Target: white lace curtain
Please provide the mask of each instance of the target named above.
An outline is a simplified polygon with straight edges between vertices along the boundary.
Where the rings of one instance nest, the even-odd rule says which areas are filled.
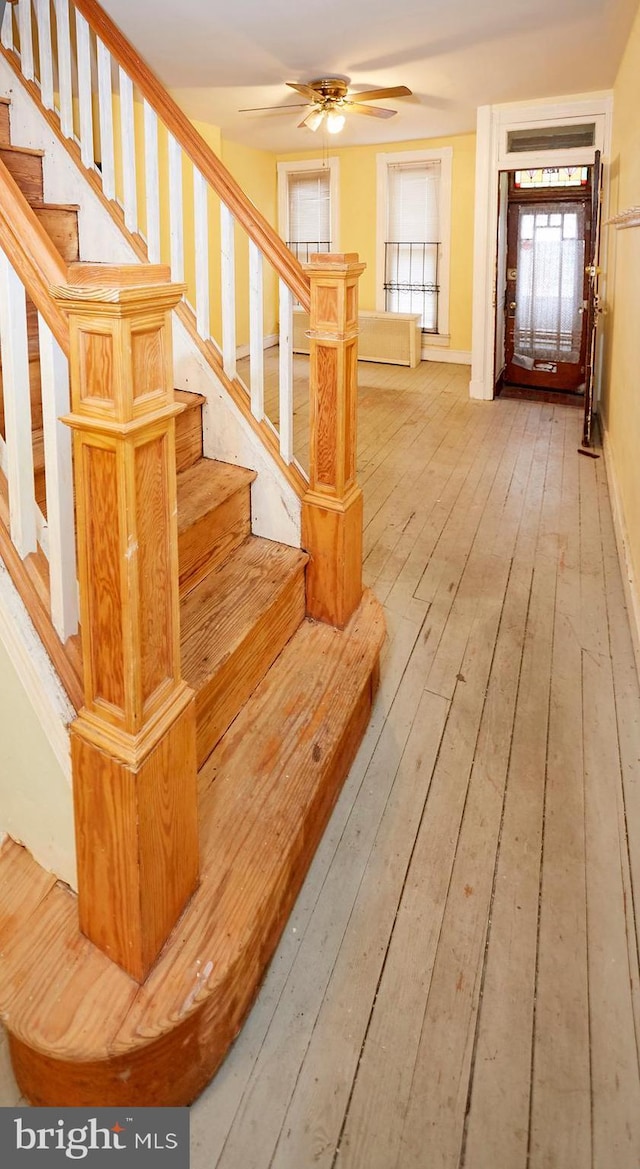
[[[579,204],[550,202],[519,206],[514,360],[523,364],[541,361],[577,363],[580,357],[582,318],[579,311],[582,305],[585,256],[584,230],[585,226],[585,208]]]

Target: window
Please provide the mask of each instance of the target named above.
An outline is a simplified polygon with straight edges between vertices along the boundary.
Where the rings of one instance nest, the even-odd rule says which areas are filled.
[[[451,149],[439,152],[425,151],[378,155],[378,307],[388,311],[419,314],[423,333],[448,334],[449,240],[451,171]]]
[[[566,150],[582,147],[594,147],[596,138],[596,128],[595,121],[583,124],[559,125],[555,124],[539,126],[533,129],[519,129],[507,131],[507,153],[529,153],[544,150]]]
[[[278,163],[279,198],[279,224],[280,232],[288,246],[302,263],[308,262],[312,253],[337,251],[338,159],[332,158],[323,163],[320,159],[300,163]]]

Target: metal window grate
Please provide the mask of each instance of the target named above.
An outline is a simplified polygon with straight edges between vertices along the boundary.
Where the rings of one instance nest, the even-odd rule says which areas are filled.
[[[309,263],[311,254],[318,253],[330,253],[330,241],[287,241],[287,246],[301,263]]]
[[[438,300],[440,288],[438,275],[440,244],[435,242],[408,241],[408,242],[385,242],[385,307],[387,311],[407,313],[419,313],[421,318],[421,328],[423,332],[438,333]]]

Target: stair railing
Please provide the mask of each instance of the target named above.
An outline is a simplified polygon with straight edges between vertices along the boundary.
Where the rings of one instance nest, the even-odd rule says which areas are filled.
[[[74,145],[70,148],[112,205],[141,261],[167,264],[173,284],[186,284],[186,300],[175,309],[244,415],[249,419],[298,494],[302,504],[303,543],[311,558],[307,592],[307,613],[343,627],[361,597],[362,500],[356,481],[358,278],[363,268],[355,254],[313,256],[305,270],[95,0],[17,0],[6,11],[0,38],[6,56],[45,111],[53,128]],[[309,403],[310,439],[305,450],[294,451],[293,300],[310,312],[310,374],[304,400]],[[267,404],[264,349],[270,329],[279,346],[278,389],[272,405]],[[239,378],[238,350],[248,337],[249,372],[247,382]]]
[[[170,263],[172,281],[187,284],[186,299],[198,337],[255,422],[272,430],[275,449],[301,495],[307,478],[294,458],[293,347],[293,305],[296,300],[308,311],[310,303],[310,278],[267,220],[246,197],[236,181],[95,0],[20,0],[5,11],[1,44],[14,57],[25,80],[37,86],[43,107],[58,114],[62,135],[77,144],[83,165],[99,177],[105,197],[120,205],[125,224],[151,263]],[[279,393],[265,400],[264,341],[277,338],[279,345]],[[239,377],[238,354],[248,351],[249,374]]]
[[[48,295],[49,282],[66,278],[66,269],[31,209],[25,206],[19,190],[4,166],[0,166],[0,468],[6,481],[0,496],[0,518],[20,563],[39,550],[48,560],[50,620],[62,644],[77,631],[78,621],[72,455],[70,432],[59,419],[69,411],[68,324]],[[39,453],[39,435],[42,433],[43,459],[34,462],[34,449]],[[42,413],[42,424],[31,416],[33,407]]]

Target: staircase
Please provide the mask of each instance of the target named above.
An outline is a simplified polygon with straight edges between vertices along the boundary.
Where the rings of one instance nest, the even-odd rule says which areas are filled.
[[[305,581],[310,553],[251,533],[251,497],[256,471],[203,456],[203,395],[177,390],[176,449],[181,675],[195,695],[195,728],[198,775],[199,883],[145,979],[137,981],[80,932],[76,894],[38,866],[26,850],[8,839],[0,849],[0,1017],[8,1028],[14,1071],[23,1092],[34,1105],[162,1105],[190,1103],[211,1078],[237,1033],[254,998],[370,716],[384,631],[380,607],[366,592],[343,629],[311,619]],[[11,142],[9,100],[0,98],[0,160],[31,207],[63,266],[79,261],[78,207],[45,202],[42,152]],[[27,324],[35,503],[47,519],[47,469],[45,465],[38,312],[27,295]],[[77,710],[82,690],[81,635],[57,637],[47,625],[44,641]],[[42,556],[19,557],[9,545],[8,481],[0,474],[0,551],[30,610],[34,567]],[[0,434],[7,439],[3,386],[0,380]],[[48,571],[39,568],[44,593],[48,586]]]

